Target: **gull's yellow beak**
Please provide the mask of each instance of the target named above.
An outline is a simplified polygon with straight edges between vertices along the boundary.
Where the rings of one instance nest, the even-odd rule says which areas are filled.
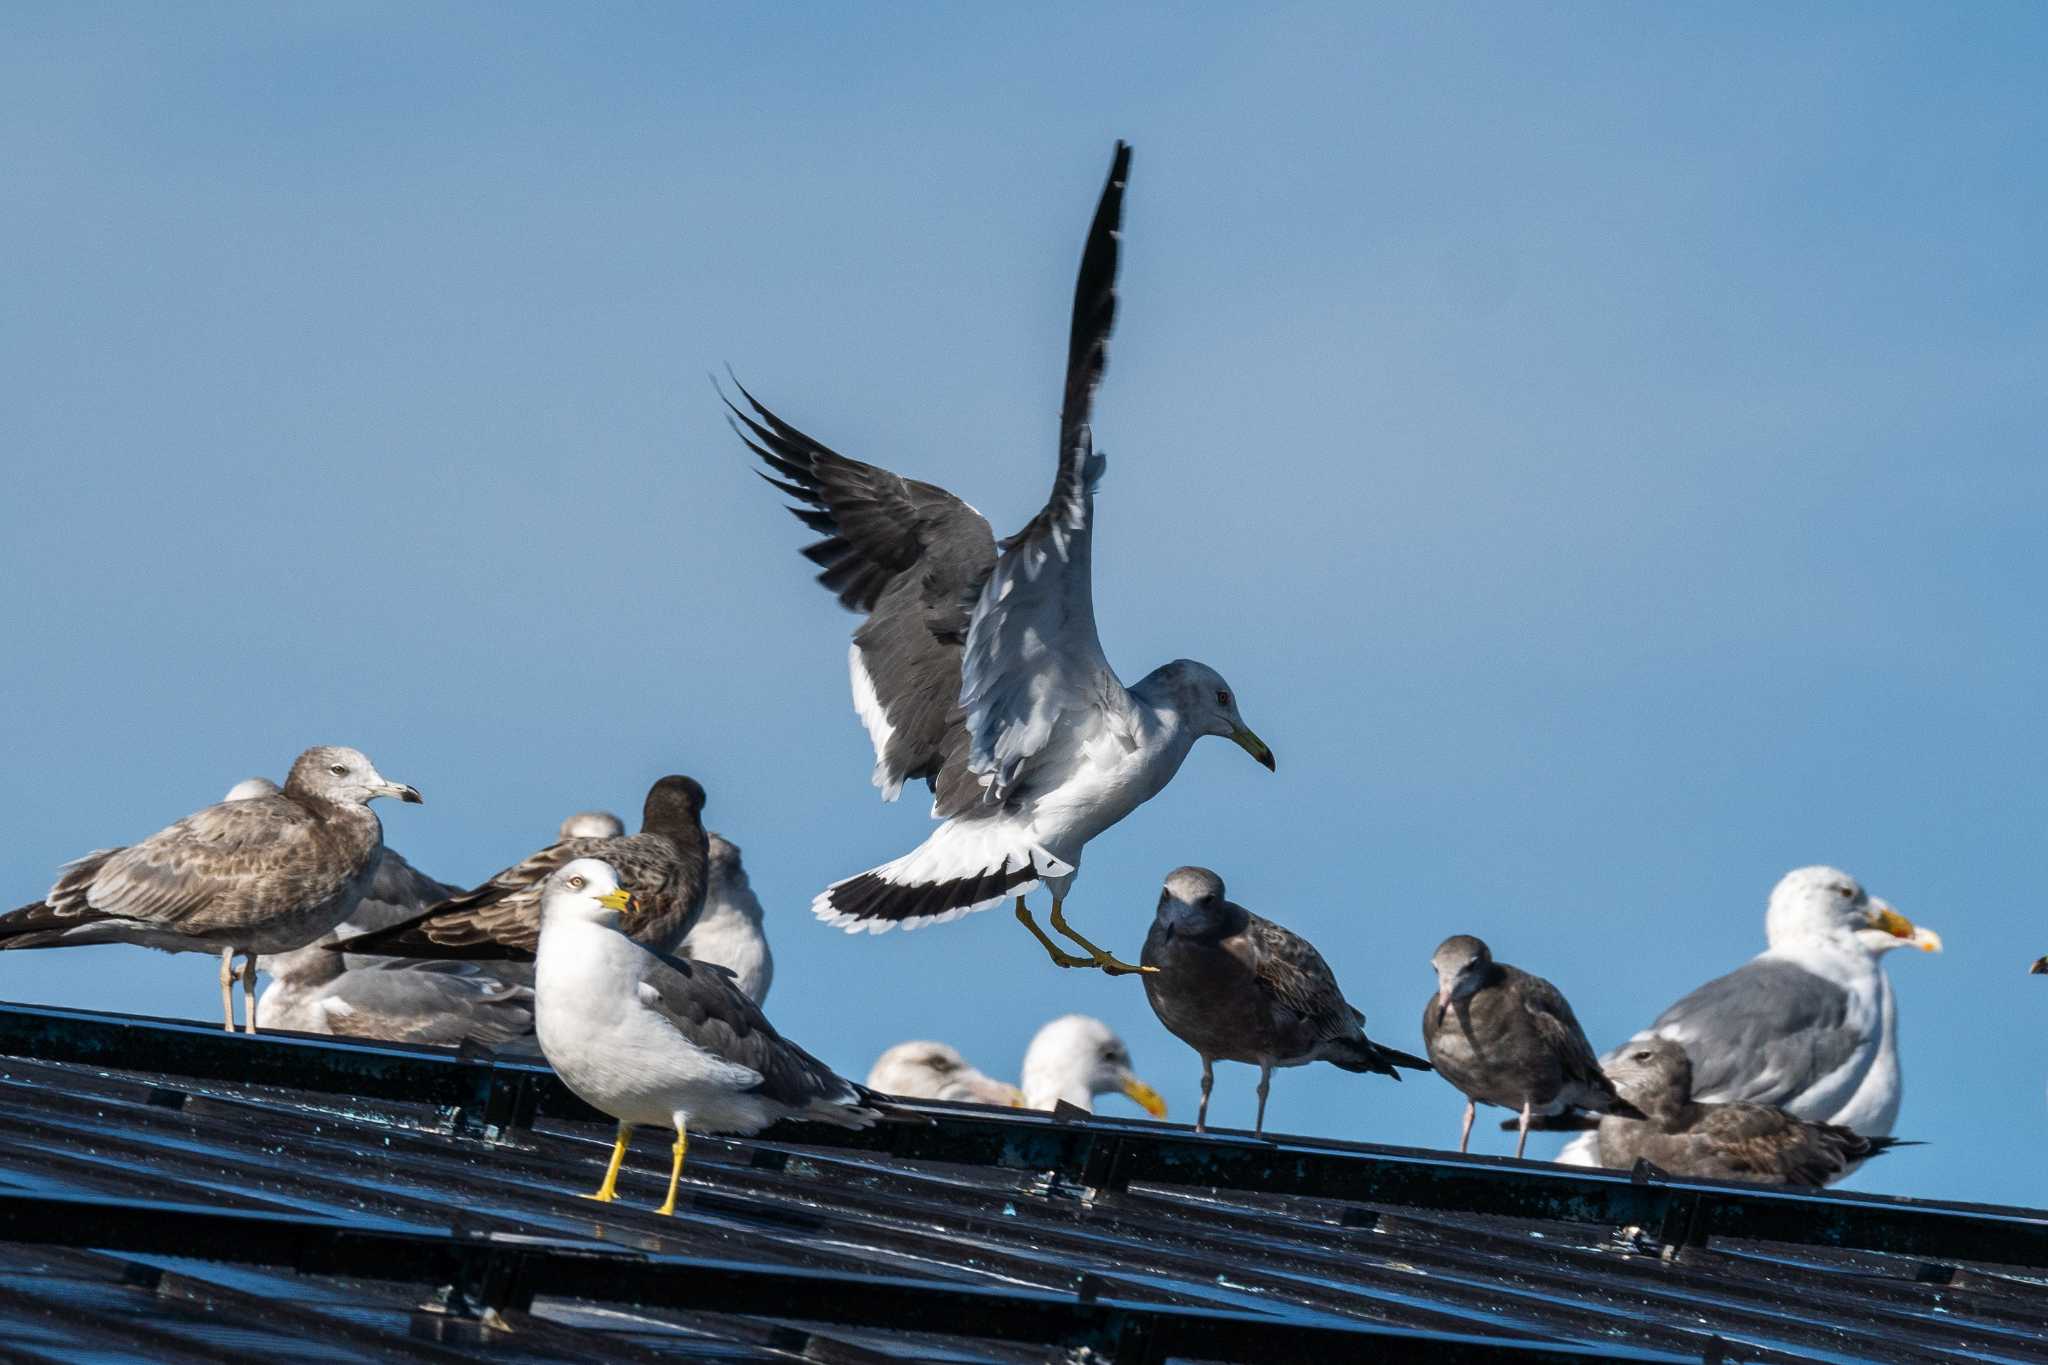
[[[596,897],[598,903],[612,910],[626,912],[637,910],[637,903],[629,892],[622,887]]]
[[[1257,735],[1247,728],[1239,728],[1231,734],[1230,738],[1270,771],[1276,771],[1275,759],[1271,750]]]
[[[1120,1083],[1120,1091],[1140,1106],[1153,1118],[1164,1118],[1167,1113],[1167,1105],[1161,1096],[1151,1087],[1134,1076],[1126,1076]]]
[[[1911,921],[1890,906],[1873,909],[1869,921],[1869,926],[1904,940],[1910,945],[1927,952],[1939,952],[1943,946],[1940,936],[1930,929],[1913,925]]]

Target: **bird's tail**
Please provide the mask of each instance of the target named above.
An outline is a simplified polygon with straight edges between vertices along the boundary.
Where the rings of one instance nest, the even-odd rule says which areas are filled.
[[[994,818],[948,820],[921,845],[901,858],[833,884],[814,899],[812,910],[819,919],[851,932],[879,933],[896,926],[910,928],[944,922],[1033,891],[1043,879],[1070,875],[1075,868],[1035,844],[1024,830]]]
[[[1361,1035],[1356,1038],[1336,1040],[1324,1058],[1344,1070],[1355,1073],[1378,1073],[1401,1079],[1397,1068],[1431,1072],[1435,1068],[1425,1059],[1374,1043]]]

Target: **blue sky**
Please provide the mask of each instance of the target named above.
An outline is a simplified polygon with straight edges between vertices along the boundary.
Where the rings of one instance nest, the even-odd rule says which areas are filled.
[[[1046,495],[1073,269],[1114,138],[1134,142],[1122,305],[1095,431],[1111,462],[1099,505],[1097,608],[1107,652],[1129,681],[1181,654],[1224,671],[1281,765],[1269,776],[1228,744],[1201,744],[1170,790],[1090,848],[1071,912],[1091,937],[1135,952],[1167,868],[1211,864],[1240,901],[1311,936],[1385,1040],[1414,1047],[1435,943],[1463,931],[1560,984],[1603,1047],[1761,947],[1764,895],[1787,868],[1831,861],[1946,936],[1943,956],[1896,955],[1910,1148],[1866,1169],[1855,1188],[2040,1205],[2048,984],[2023,974],[2042,951],[2044,417],[2044,11],[2037,7],[1277,6],[1253,12],[899,6],[886,10],[362,5],[9,8],[0,18],[0,352],[5,751],[0,886],[28,902],[67,857],[148,833],[316,741],[357,744],[430,804],[384,811],[390,843],[444,880],[479,879],[540,844],[570,809],[636,806],[662,772],[698,775],[771,911],[778,1025],[856,1076],[893,1040],[947,1037],[987,1071],[1012,1074],[1036,1024],[1072,1009],[1109,1019],[1181,1117],[1192,1117],[1199,1064],[1152,1019],[1136,983],[1054,970],[1005,914],[886,938],[842,937],[806,916],[817,887],[907,849],[927,831],[922,802],[877,803],[843,668],[850,617],[809,581],[802,536],[727,433],[707,375],[728,363],[766,401],[841,450],[956,489],[1008,532]],[[212,1017],[207,961],[104,948],[0,957],[0,997]],[[1431,1077],[1396,1084],[1317,1068],[1275,1080],[1275,1128],[1416,1145],[1454,1141],[1460,1098]],[[1249,1123],[1253,1072],[1223,1067],[1217,1117]]]

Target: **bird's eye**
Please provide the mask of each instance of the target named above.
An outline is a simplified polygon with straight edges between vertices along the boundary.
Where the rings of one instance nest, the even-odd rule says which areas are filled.
[[[568,881],[568,885],[573,889],[582,889],[586,884],[586,879],[580,875],[571,877]]]
[[[1634,1060],[1641,1061],[1646,1061],[1650,1059],[1651,1053],[1645,1049],[1634,1054]]]
[[[336,775],[346,775],[349,770],[345,765],[335,764],[330,767],[330,772]]]
[[[1835,886],[1833,889],[1835,893],[1845,898],[1853,899],[1856,893],[1854,887],[1850,885],[1845,884]]]
[[[1216,694],[1217,703],[1222,706],[1229,706],[1232,701],[1231,693],[1227,690],[1219,690]]]

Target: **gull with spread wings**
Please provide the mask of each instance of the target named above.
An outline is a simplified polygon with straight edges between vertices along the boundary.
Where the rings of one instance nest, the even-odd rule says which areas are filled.
[[[1055,481],[1049,502],[1021,531],[998,545],[985,518],[947,490],[844,457],[784,421],[741,388],[749,412],[729,403],[742,439],[769,468],[768,481],[800,504],[789,509],[822,539],[803,550],[842,605],[865,616],[849,651],[853,698],[877,754],[873,782],[892,800],[907,781],[926,780],[940,827],[910,854],[832,885],[813,901],[816,915],[851,932],[941,922],[1015,898],[1016,916],[1061,967],[1093,966],[1115,974],[1139,971],[1075,932],[1062,913],[1085,844],[1162,790],[1201,735],[1228,736],[1271,770],[1273,754],[1241,719],[1234,692],[1215,670],[1189,659],[1167,663],[1127,689],[1108,663],[1096,630],[1091,578],[1094,491],[1106,461],[1094,448],[1089,419],[1113,321],[1122,204],[1131,150],[1120,142],[1085,245],[1076,288]],[[1024,897],[1041,884],[1051,889],[1051,926],[1085,951],[1079,956],[1057,945],[1033,920]]]

